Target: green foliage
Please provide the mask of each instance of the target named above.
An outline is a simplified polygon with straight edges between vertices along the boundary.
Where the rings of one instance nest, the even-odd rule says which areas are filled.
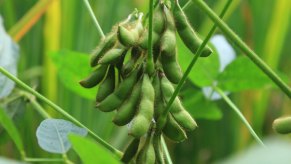
[[[0,107],[0,122],[3,127],[7,132],[10,136],[14,142],[16,146],[20,152],[24,153],[24,148],[22,140],[20,135],[12,120],[10,119],[2,107]]]
[[[90,89],[86,89],[82,87],[79,85],[79,81],[88,75],[91,71],[92,70],[88,67],[84,67],[84,65],[88,65],[89,61],[89,55],[87,54],[66,50],[62,50],[57,52],[51,53],[51,56],[58,70],[58,74],[61,82],[66,88],[83,97],[91,100],[95,99],[97,88]]]
[[[224,90],[235,92],[236,91],[241,91],[249,89],[256,89],[261,88],[267,85],[272,85],[272,81],[254,64],[247,58],[244,56],[240,56],[226,67],[224,71],[219,75],[218,80],[218,86]]]
[[[72,135],[74,134],[70,135],[69,136],[69,140],[71,141],[73,148],[80,157],[84,164],[108,163],[113,164],[119,164],[120,162],[115,158],[113,156],[110,152],[100,145],[96,143],[89,139],[76,135]]]
[[[207,99],[206,99],[202,93],[195,90],[189,90],[187,91],[182,93],[182,101],[185,107],[190,114],[195,118],[199,118],[213,120],[217,120],[221,119],[223,114],[222,113],[218,106],[215,104],[217,103]]]
[[[200,87],[208,86],[212,85],[219,73],[219,60],[216,52],[213,52],[211,55],[206,58],[200,58],[195,64],[195,65],[190,73],[188,77],[193,83]],[[193,56],[192,52],[187,49],[183,44],[183,42],[179,39],[177,39],[177,41],[179,49],[178,51],[179,55],[179,62],[182,63],[181,66],[183,71],[185,72],[189,64],[193,57]]]

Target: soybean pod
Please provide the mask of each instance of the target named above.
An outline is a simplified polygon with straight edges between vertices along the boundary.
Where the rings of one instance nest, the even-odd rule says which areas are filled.
[[[186,130],[190,131],[196,129],[197,125],[195,121],[192,117],[183,106],[179,98],[177,96],[170,108],[170,112],[173,116],[177,123]],[[166,102],[168,102],[174,92],[174,88],[173,86],[167,78],[163,77],[162,77],[161,81],[161,85],[163,96]]]
[[[291,117],[284,117],[276,119],[273,123],[273,129],[278,133],[283,134],[287,134],[291,133]]]
[[[125,163],[129,163],[134,157],[136,154],[137,153],[140,141],[140,139],[135,139],[137,138],[133,139],[126,149],[122,157],[121,161]]]
[[[192,53],[195,54],[198,49],[198,47],[202,44],[202,40],[199,38],[194,30],[191,26],[186,16],[183,11],[178,2],[178,0],[175,0],[175,4],[174,6],[173,13],[177,30],[179,35],[181,38],[183,42]],[[205,57],[209,56],[212,52],[212,51],[209,46],[206,46],[202,51],[201,57]]]
[[[117,41],[116,34],[117,33],[111,32],[111,33],[107,35],[105,39],[101,41],[101,42],[97,47],[92,54],[90,61],[91,68],[92,67],[93,67],[97,65],[100,58],[110,49],[114,46],[116,41]]]
[[[134,115],[136,112],[137,106],[140,98],[141,82],[140,80],[134,87],[133,91],[131,93],[129,98],[123,102],[121,106],[118,109],[116,114],[115,115],[113,119],[113,122],[117,125],[122,126],[127,124],[131,121],[134,116]]]
[[[106,78],[103,80],[99,87],[98,92],[96,96],[96,102],[98,103],[102,101],[109,95],[112,93],[113,93],[115,86],[115,73],[114,66],[110,66],[108,71],[107,74]]]
[[[136,163],[137,164],[155,164],[155,152],[153,144],[153,138],[152,134],[149,133],[144,144],[142,148],[139,152],[137,156]]]
[[[118,108],[127,97],[128,97],[132,90],[137,78],[138,73],[138,69],[134,71],[128,78],[124,79],[117,89],[111,94],[103,100],[103,101],[96,105],[96,107],[100,110],[104,112],[110,112]]]
[[[108,65],[104,65],[100,66],[93,71],[88,77],[83,80],[82,80],[79,82],[81,86],[82,86],[86,88],[90,88],[94,87],[100,83],[104,78],[106,74],[107,68],[108,70]]]
[[[177,60],[177,57],[176,52],[177,54],[176,41],[175,28],[173,16],[166,6],[164,6],[164,9],[166,17],[167,27],[161,39],[161,61],[165,74],[170,81],[175,84],[176,84],[181,80],[182,76],[182,72],[179,64]]]
[[[137,138],[138,138],[144,135],[149,129],[153,117],[154,109],[154,89],[151,83],[149,76],[146,73],[143,78],[141,90],[141,98],[138,111],[131,123],[129,134]]]
[[[175,142],[181,142],[185,140],[186,138],[187,140],[187,136],[184,130],[179,125],[175,120],[169,113],[167,116],[167,121],[162,131],[165,136],[171,140]]]
[[[119,25],[118,28],[118,37],[120,42],[125,46],[130,47],[136,45],[138,42],[139,37],[141,34],[143,30],[142,19],[143,14],[141,13],[139,13],[137,20],[135,20],[131,22],[127,23],[124,25]]]

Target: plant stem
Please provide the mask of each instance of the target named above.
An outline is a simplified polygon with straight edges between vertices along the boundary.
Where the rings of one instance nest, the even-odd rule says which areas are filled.
[[[105,38],[104,32],[103,31],[96,17],[95,16],[93,11],[88,0],[83,0],[85,4],[88,11],[89,11],[90,15],[94,22],[101,37],[104,38]]]
[[[47,119],[47,118],[51,118],[51,117],[45,110],[36,100],[34,96],[29,94],[30,93],[23,93],[25,97],[27,97],[30,101],[35,110],[44,118]]]
[[[152,41],[153,25],[153,12],[154,4],[153,0],[150,0],[149,3],[149,27],[148,31],[149,29],[148,36],[148,48],[147,65],[147,72],[150,76],[153,73],[154,69],[153,59],[152,48],[153,48]]]
[[[214,25],[202,43],[199,47],[197,51],[195,56],[193,58],[191,62],[184,73],[182,78],[179,82],[172,96],[168,102],[165,110],[163,114],[163,116],[166,116],[170,110],[172,108],[170,108],[177,95],[178,95],[183,85],[192,69],[194,65],[198,59],[201,54],[203,49],[206,45],[215,31],[216,27],[216,25]],[[233,0],[228,0],[225,6],[220,15],[222,17],[224,16],[226,12],[232,1]],[[161,116],[160,118],[162,118]]]
[[[227,36],[247,55],[269,78],[290,98],[291,98],[291,90],[289,86],[268,66],[264,61],[259,58],[257,54],[248,47],[235,33],[229,28],[227,24],[222,21],[212,10],[208,7],[206,3],[201,0],[192,0],[197,6],[207,14],[224,33]]]
[[[25,158],[24,161],[29,162],[64,162],[64,159],[58,158]]]
[[[0,67],[0,72],[2,73],[17,84],[17,85],[21,87],[25,90],[41,100],[42,101],[46,103],[55,110],[61,114],[66,118],[74,123],[79,126],[82,127],[87,130],[90,135],[97,140],[98,144],[99,143],[106,148],[119,157],[123,156],[122,155],[122,153],[118,150],[113,147],[108,143],[101,138],[96,134],[84,125],[81,123],[75,118],[65,111],[60,107],[42,95],[27,85],[16,77],[11,74],[6,70],[2,67]]]
[[[186,8],[187,8],[192,4],[192,0],[188,0],[188,1],[182,8],[182,10],[186,10]]]
[[[173,163],[170,156],[168,149],[163,136],[161,136],[161,142],[165,155],[167,162],[165,163],[169,164],[173,164]]]
[[[221,89],[215,86],[213,86],[213,88],[225,101],[234,111],[245,125],[249,131],[255,139],[260,145],[265,147],[264,143],[261,140],[257,135],[255,131],[252,128],[246,119],[235,104],[228,98],[230,97],[227,97]]]

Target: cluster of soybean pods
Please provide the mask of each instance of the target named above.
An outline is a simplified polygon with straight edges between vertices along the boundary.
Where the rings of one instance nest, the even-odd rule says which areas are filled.
[[[113,27],[111,32],[101,41],[92,55],[91,60],[91,67],[94,67],[94,71],[85,79],[80,82],[83,87],[88,88],[94,87],[100,83],[99,89],[96,98],[97,103],[96,107],[103,112],[111,112],[115,111],[115,115],[113,119],[114,124],[121,126],[128,125],[129,129],[129,135],[133,136],[134,138],[126,149],[122,158],[123,163],[134,163],[161,164],[166,163],[165,158],[165,154],[161,144],[161,136],[163,135],[175,142],[181,142],[187,138],[186,131],[193,131],[197,126],[196,122],[185,109],[177,96],[170,108],[169,112],[165,111],[167,103],[171,97],[174,91],[175,85],[179,82],[183,75],[177,59],[176,32],[177,32],[186,46],[194,53],[195,53],[202,42],[200,38],[196,35],[177,1],[172,6],[167,3],[159,1],[156,5],[153,12],[153,29],[152,36],[153,54],[154,70],[149,72],[147,69],[148,51],[148,25],[143,25],[143,14],[137,11],[129,15],[127,19],[119,23]],[[201,56],[206,57],[212,53],[211,49],[206,46],[203,50]]]

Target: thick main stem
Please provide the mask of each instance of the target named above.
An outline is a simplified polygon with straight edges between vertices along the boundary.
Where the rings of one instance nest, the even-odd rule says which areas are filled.
[[[201,0],[192,0],[195,4],[209,16],[212,20],[224,33],[227,36],[247,55],[266,75],[286,94],[290,99],[291,97],[291,90],[289,86],[269,67],[264,61],[259,58],[257,54],[253,51],[228,27],[228,25],[221,20],[207,5],[206,3]]]
[[[122,155],[122,153],[118,150],[113,147],[108,143],[106,142],[92,131],[68,113],[62,109],[62,108],[55,104],[51,101],[33,89],[24,83],[16,77],[11,74],[6,70],[2,67],[0,67],[0,72],[2,73],[17,84],[17,85],[21,87],[25,90],[33,95],[42,101],[46,103],[55,110],[74,123],[79,126],[87,130],[90,135],[94,138],[96,139],[96,141],[106,148],[119,157],[123,156]]]

